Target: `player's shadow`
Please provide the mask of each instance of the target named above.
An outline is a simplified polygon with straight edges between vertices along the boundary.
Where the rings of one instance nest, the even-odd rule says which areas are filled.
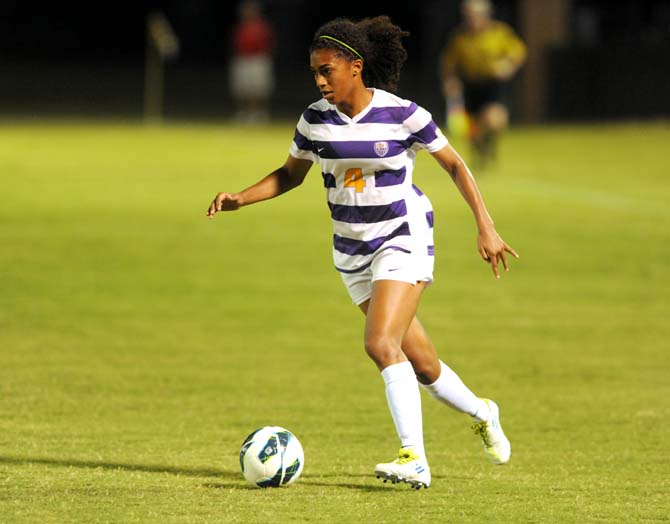
[[[331,488],[342,488],[350,490],[355,490],[373,493],[382,492],[393,492],[393,486],[391,482],[383,483],[379,480],[370,483],[371,475],[367,474],[343,473],[334,473],[332,474],[323,474],[317,475],[303,474],[298,482],[300,485]],[[240,489],[241,486],[223,482],[204,483],[202,487],[214,489]],[[342,481],[341,478],[364,478],[367,483],[361,483]],[[250,485],[245,485],[241,488],[248,489],[258,489]],[[400,486],[396,489],[402,489]]]
[[[311,478],[307,476],[299,479],[298,483],[301,485],[334,488],[342,488],[370,492],[376,492],[387,491],[390,489],[386,486],[365,484],[358,484],[351,482],[344,482],[321,480],[315,480],[320,477]],[[223,482],[204,483],[202,487],[214,489],[246,489],[255,490],[259,488],[251,485],[242,485]],[[369,478],[369,474],[364,477]]]
[[[302,483],[311,486],[326,487],[331,488],[336,487],[369,492],[376,492],[389,491],[390,486],[384,486],[380,484],[358,484],[350,482],[341,482],[306,478],[299,481]],[[364,476],[369,479],[369,474]]]
[[[388,492],[390,493],[394,491],[394,485],[392,482],[383,482],[382,480],[376,479],[369,474],[365,473],[361,474],[343,473],[334,473],[332,474],[324,474],[311,476],[307,475],[299,482],[309,485],[323,487],[339,487],[370,492]],[[367,480],[373,483],[359,484],[352,482],[343,482],[335,480],[328,480],[333,477],[346,478],[359,477]],[[402,483],[398,483],[398,485],[395,489],[402,489],[402,487],[410,487],[406,484]],[[443,478],[439,475],[433,475],[433,478]]]
[[[207,477],[239,479],[241,475],[237,472],[232,472],[214,468],[194,468],[164,465],[135,464],[116,462],[99,461],[68,459],[60,459],[40,457],[0,456],[0,464],[13,464],[17,465],[28,464],[39,464],[48,466],[63,467],[73,467],[90,469],[120,470],[125,471],[155,473],[164,473],[182,476],[195,477]]]
[[[136,464],[90,460],[60,459],[41,457],[0,456],[0,464],[21,465],[36,464],[57,467],[72,467],[88,469],[102,469],[114,471],[124,471],[154,473],[161,473],[198,478],[207,477],[225,481],[203,483],[201,487],[216,489],[259,489],[244,482],[238,470],[234,472],[213,468],[194,468],[164,465]],[[300,479],[300,484],[321,487],[335,487],[370,492],[390,491],[390,486],[349,482],[343,482],[336,480],[328,480],[329,477],[356,477],[371,478],[366,474],[349,474],[317,475],[313,476],[305,475]]]

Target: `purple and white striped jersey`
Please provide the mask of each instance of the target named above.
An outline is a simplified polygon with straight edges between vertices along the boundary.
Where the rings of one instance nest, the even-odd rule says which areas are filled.
[[[417,151],[424,149],[434,153],[446,146],[447,140],[433,120],[429,112],[414,103],[379,89],[375,89],[370,104],[352,119],[323,99],[310,105],[299,120],[289,154],[298,159],[307,159],[320,164],[334,228],[333,259],[338,271],[348,273],[362,271],[371,264],[375,254],[385,249],[396,249],[408,252],[433,254],[432,230],[433,214],[430,201],[411,181]]]

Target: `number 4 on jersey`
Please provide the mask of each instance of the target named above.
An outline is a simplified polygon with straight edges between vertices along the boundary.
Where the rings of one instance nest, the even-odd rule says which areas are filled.
[[[361,168],[350,168],[345,172],[344,183],[344,187],[348,187],[356,189],[356,193],[361,193],[365,190],[366,182],[363,177],[363,173]]]

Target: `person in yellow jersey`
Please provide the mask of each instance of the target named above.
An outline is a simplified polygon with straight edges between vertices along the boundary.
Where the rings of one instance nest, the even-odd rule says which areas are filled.
[[[441,54],[440,65],[443,91],[450,111],[461,101],[468,116],[469,126],[467,133],[480,169],[495,159],[497,138],[507,126],[509,118],[505,100],[505,88],[526,60],[527,49],[525,44],[509,25],[493,18],[493,6],[489,0],[464,0],[462,4],[463,23],[450,38]]]

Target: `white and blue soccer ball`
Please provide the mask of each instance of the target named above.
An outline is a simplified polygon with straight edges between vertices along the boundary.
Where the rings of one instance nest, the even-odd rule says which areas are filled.
[[[247,437],[243,443],[240,452],[240,466],[245,479],[252,484],[261,487],[277,487],[290,485],[298,479],[302,472],[304,464],[304,453],[300,441],[287,429],[277,426],[267,426],[256,430]]]

